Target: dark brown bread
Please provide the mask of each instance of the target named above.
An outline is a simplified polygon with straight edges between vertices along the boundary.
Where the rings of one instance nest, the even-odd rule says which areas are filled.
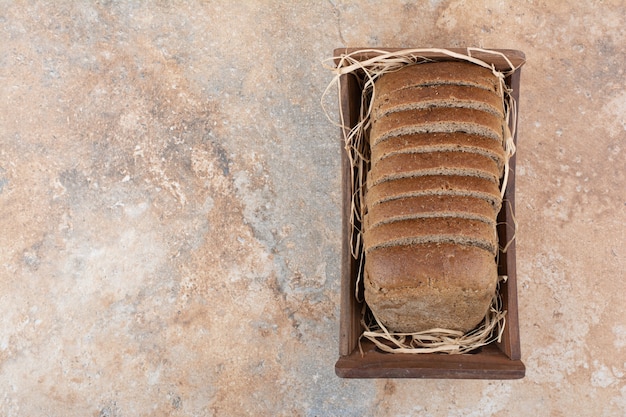
[[[371,184],[375,185],[388,180],[418,175],[422,172],[427,172],[435,174],[447,172],[451,172],[451,170],[464,170],[467,172],[473,172],[472,176],[477,176],[490,179],[497,184],[500,176],[500,169],[493,159],[483,155],[471,153],[453,152],[431,152],[429,153],[398,154],[377,161],[372,167],[369,173],[371,180]]]
[[[424,195],[426,196],[409,197],[389,200],[379,204],[375,204],[368,208],[367,219],[365,226],[366,230],[377,226],[382,223],[414,218],[427,217],[455,217],[479,220],[494,226],[494,208],[491,203],[481,198],[465,196],[443,195]]]
[[[371,250],[380,247],[400,245],[412,242],[450,242],[480,247],[490,252],[494,255],[497,248],[497,237],[494,225],[486,222],[462,218],[434,217],[432,218],[421,218],[396,221],[388,223],[380,223],[376,226],[366,229],[364,235],[364,246],[366,254]]]
[[[486,136],[501,141],[503,134],[503,119],[483,111],[465,108],[448,108],[444,107],[402,111],[388,114],[378,119],[373,119],[370,134],[370,146],[375,146],[386,139],[396,136],[419,133],[454,132],[462,132]]]
[[[460,245],[451,243],[427,243],[412,245],[383,247],[367,252],[364,278],[366,301],[378,318],[391,330],[401,332],[416,332],[436,328],[456,329],[465,332],[475,327],[483,318],[494,294],[497,281],[497,274],[492,253],[475,246]]]
[[[501,205],[499,181],[506,158],[502,143],[505,120],[500,80],[488,69],[465,62],[447,62],[407,66],[397,72],[386,74],[376,81],[369,136],[371,155],[364,202],[366,211],[363,227],[365,297],[370,309],[391,331],[414,332],[436,327],[468,331],[475,327],[485,315],[495,291],[497,272],[495,257],[497,252],[496,215]]]
[[[477,87],[493,91],[500,91],[499,81],[493,74],[491,70],[477,65],[465,62],[451,62],[426,63],[407,66],[398,71],[385,74],[375,84],[376,97],[379,99],[392,92],[403,89],[419,86],[429,86],[447,84],[464,85]]]
[[[498,165],[500,169],[503,167],[505,159],[505,152],[501,142],[488,137],[456,132],[458,133],[427,133],[411,135],[406,135],[394,137],[379,143],[371,149],[371,160],[374,165],[380,159],[399,153],[409,153],[443,151],[455,151],[479,153],[491,157]]]
[[[489,202],[495,208],[496,212],[499,211],[501,198],[498,186],[492,181],[488,179],[478,177],[454,175],[428,175],[428,176],[404,178],[380,183],[375,186],[368,186],[366,201],[368,208],[381,202],[401,198],[412,196],[429,195],[449,195],[472,196],[484,199]]]
[[[495,92],[475,87],[455,85],[439,85],[426,87],[417,87],[398,90],[376,100],[376,105],[372,109],[372,118],[379,118],[389,113],[414,109],[419,109],[433,107],[461,107],[472,108],[488,112],[502,118],[504,114],[503,101],[502,96]]]

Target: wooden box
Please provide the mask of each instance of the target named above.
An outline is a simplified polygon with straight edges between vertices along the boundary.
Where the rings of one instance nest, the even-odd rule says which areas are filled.
[[[361,321],[363,304],[356,301],[355,292],[358,263],[351,255],[351,226],[350,221],[351,199],[351,169],[345,150],[342,154],[343,207],[342,212],[342,267],[339,358],[335,366],[336,375],[346,378],[443,378],[466,379],[516,379],[525,377],[525,367],[521,360],[518,315],[516,274],[515,241],[511,243],[506,253],[500,253],[498,269],[499,274],[508,276],[508,281],[500,286],[503,308],[507,311],[506,323],[500,343],[494,342],[470,354],[422,354],[386,353],[379,350],[366,338],[361,339],[362,355],[359,349],[359,339],[362,332]],[[356,74],[342,75],[340,92],[341,110],[346,129],[353,127],[358,121],[361,92]],[[504,198],[509,203],[504,203],[498,217],[498,234],[500,242],[509,242],[514,235],[515,185],[515,155],[510,160],[509,182]],[[472,50],[472,56],[494,65],[498,70],[505,70],[510,67],[501,56]],[[494,50],[504,54],[516,68],[525,62],[524,53],[514,50]],[[512,89],[515,100],[519,105],[520,73],[520,68],[505,80]],[[421,57],[437,60],[454,60],[444,53],[420,53]],[[374,57],[378,53],[365,51],[357,55],[359,62]],[[334,56],[357,51],[361,48],[335,49]],[[450,49],[451,51],[466,54],[466,49]],[[378,49],[382,51],[394,51],[399,49]]]

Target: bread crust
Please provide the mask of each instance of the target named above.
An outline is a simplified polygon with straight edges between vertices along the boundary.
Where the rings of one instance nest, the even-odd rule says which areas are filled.
[[[383,201],[411,196],[426,195],[465,195],[479,197],[489,201],[497,212],[500,208],[500,203],[501,199],[498,185],[489,179],[478,177],[455,175],[426,175],[428,176],[403,178],[380,183],[374,186],[369,185],[366,194],[365,204],[370,207]]]
[[[424,195],[426,196],[409,197],[390,200],[368,207],[365,226],[365,230],[375,227],[380,224],[405,219],[424,217],[455,217],[479,220],[494,226],[494,207],[490,202],[477,197],[446,195]]]
[[[400,245],[406,242],[453,242],[461,244],[480,247],[491,252],[494,256],[497,249],[497,236],[493,225],[482,221],[456,217],[435,217],[431,218],[418,218],[378,224],[365,230],[364,235],[364,249],[366,253],[377,247]]]
[[[466,85],[484,89],[496,92],[500,90],[499,81],[493,74],[491,70],[471,63],[463,62],[448,61],[448,62],[425,63],[407,66],[398,71],[385,74],[384,76],[377,80],[375,85],[376,93],[376,97],[381,98],[390,93],[402,89],[420,86],[429,86],[447,84]]]
[[[372,109],[372,118],[379,118],[389,113],[413,109],[433,107],[459,107],[474,108],[491,113],[501,118],[505,115],[502,96],[493,91],[470,86],[456,85],[438,85],[426,87],[413,87],[395,91],[377,99]]]
[[[454,170],[466,171],[468,175],[477,176],[487,178],[497,184],[499,180],[501,172],[496,162],[492,159],[486,156],[480,154],[457,152],[427,152],[429,153],[398,154],[379,160],[372,166],[369,174],[373,185],[392,179],[418,175],[422,172],[430,172],[434,173],[447,172]]]
[[[503,134],[503,119],[492,114],[480,110],[465,108],[451,108],[443,107],[401,111],[388,114],[378,119],[372,119],[372,125],[370,133],[370,146],[375,146],[379,143],[391,137],[415,133],[460,132],[483,135],[501,141]]]
[[[479,153],[491,157],[498,165],[499,169],[502,169],[505,159],[505,152],[501,142],[497,141],[492,138],[488,137],[457,132],[452,133],[424,133],[420,134],[396,136],[379,143],[375,146],[371,148],[371,160],[373,165],[381,159],[399,153],[433,152],[438,151],[454,151],[475,153]]]
[[[374,313],[390,330],[400,332],[414,332],[423,331],[433,328],[445,328],[466,332],[474,328],[483,318],[494,294],[498,277],[492,254],[477,247],[452,244],[431,244],[385,247],[370,251],[366,256],[364,280],[366,301]]]

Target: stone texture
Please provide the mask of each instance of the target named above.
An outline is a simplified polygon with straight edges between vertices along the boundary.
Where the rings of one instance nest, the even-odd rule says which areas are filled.
[[[561,416],[575,414],[583,416],[613,416],[626,414],[625,238],[626,206],[624,147],[626,136],[626,91],[622,66],[626,59],[626,7],[622,1],[557,2],[431,1],[417,2],[298,1],[192,2],[1,2],[0,16],[0,416],[288,415]],[[342,380],[333,376],[338,342],[340,201],[338,132],[322,111],[318,100],[332,76],[320,63],[338,46],[474,46],[522,49],[529,59],[522,72],[518,160],[518,260],[522,348],[528,376],[520,381]],[[331,97],[328,110],[334,115],[337,109]]]

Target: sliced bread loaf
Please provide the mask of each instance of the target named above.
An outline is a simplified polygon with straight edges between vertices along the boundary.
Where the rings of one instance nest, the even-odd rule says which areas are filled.
[[[441,62],[407,66],[396,72],[386,74],[376,81],[369,134],[371,156],[364,198],[365,211],[363,230],[365,299],[370,308],[381,322],[392,331],[414,332],[436,327],[467,331],[476,326],[484,316],[494,295],[497,277],[495,258],[498,248],[496,216],[501,204],[499,181],[506,157],[502,144],[505,121],[500,79],[489,69],[465,62]]]

